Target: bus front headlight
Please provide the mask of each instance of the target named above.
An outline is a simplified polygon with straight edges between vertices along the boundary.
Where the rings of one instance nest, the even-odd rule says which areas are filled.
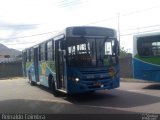
[[[79,82],[80,79],[77,77],[74,79],[74,81]]]

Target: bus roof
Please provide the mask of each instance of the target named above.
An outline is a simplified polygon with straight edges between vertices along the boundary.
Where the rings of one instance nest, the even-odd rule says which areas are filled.
[[[81,36],[99,36],[116,37],[116,30],[109,28],[100,27],[90,26],[75,26],[71,27],[67,27],[65,30],[65,33],[66,37]]]
[[[28,49],[38,47],[38,45],[46,42],[51,40],[52,39],[56,40],[57,39],[60,37],[64,37],[63,36],[67,37],[82,36],[97,36],[112,37],[117,37],[117,34],[115,29],[102,27],[90,26],[70,26],[72,27],[67,27],[63,30],[49,39],[35,45],[31,47],[27,48],[21,51],[24,51]]]
[[[160,35],[160,32],[155,32],[153,33],[149,33],[139,34],[132,36],[135,38],[141,37],[154,36]]]

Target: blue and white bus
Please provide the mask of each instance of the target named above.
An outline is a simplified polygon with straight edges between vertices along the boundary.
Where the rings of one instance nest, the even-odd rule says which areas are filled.
[[[29,79],[30,84],[33,85],[37,84],[37,83],[50,88],[56,96],[60,92],[67,93],[65,94],[81,93],[98,90],[111,89],[119,87],[119,62],[118,58],[119,50],[119,44],[117,40],[116,32],[114,29],[99,27],[88,27],[79,26],[75,27],[67,27],[63,32],[52,38],[32,47],[23,50],[23,72]]]
[[[133,39],[133,72],[134,78],[139,79],[145,80],[154,81],[160,82],[160,33],[149,33],[145,34],[135,35]]]

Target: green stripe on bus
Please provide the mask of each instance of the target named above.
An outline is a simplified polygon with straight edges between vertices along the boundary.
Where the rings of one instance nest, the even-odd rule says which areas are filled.
[[[158,57],[142,57],[139,55],[135,55],[134,57],[143,61],[146,62],[154,64],[156,64],[160,65],[160,57],[156,56]]]

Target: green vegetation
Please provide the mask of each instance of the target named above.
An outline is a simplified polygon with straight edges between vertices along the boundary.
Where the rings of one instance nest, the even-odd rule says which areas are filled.
[[[122,58],[131,57],[132,55],[132,54],[125,50],[123,46],[121,49],[120,47],[120,56],[118,57]]]

